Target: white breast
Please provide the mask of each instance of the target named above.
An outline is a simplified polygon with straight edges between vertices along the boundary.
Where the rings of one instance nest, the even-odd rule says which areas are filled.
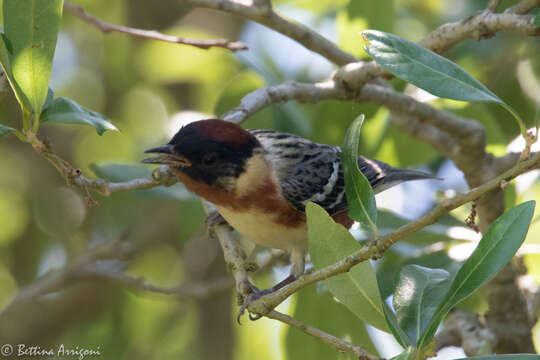
[[[228,223],[247,239],[257,244],[265,247],[281,249],[289,251],[300,248],[307,249],[307,225],[304,223],[296,227],[287,227],[276,222],[273,216],[266,213],[253,211],[245,212],[236,211],[220,206],[215,206],[219,213],[226,219]]]

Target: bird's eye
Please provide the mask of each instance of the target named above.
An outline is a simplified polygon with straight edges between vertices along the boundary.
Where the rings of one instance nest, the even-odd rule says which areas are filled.
[[[209,152],[211,153],[206,153],[203,157],[202,161],[203,165],[207,166],[211,166],[215,164],[216,163],[218,158],[216,153],[214,152]]]

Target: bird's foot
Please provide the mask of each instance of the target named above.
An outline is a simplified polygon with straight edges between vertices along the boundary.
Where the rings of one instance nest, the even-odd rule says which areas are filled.
[[[272,293],[291,283],[297,279],[297,277],[291,274],[288,277],[272,287],[271,289],[260,290],[255,286],[248,280],[246,280],[243,282],[251,292],[247,295],[244,295],[242,304],[239,311],[237,318],[238,323],[240,324],[240,318],[251,303],[257,300],[265,295]],[[250,313],[249,316],[250,320],[254,321],[259,319],[264,315],[258,314],[254,315]]]
[[[223,217],[216,211],[212,211],[205,219],[205,223],[207,227],[210,237],[215,239],[216,238],[215,229],[216,226],[224,226],[222,225],[228,226],[230,231],[234,230],[233,229]]]
[[[223,225],[228,224],[226,220],[216,211],[212,211],[205,219],[205,223],[209,229],[210,228],[211,228],[218,225]]]
[[[239,310],[237,317],[237,321],[241,326],[241,322],[240,320],[242,316],[250,304],[263,296],[273,292],[273,289],[260,290],[249,281],[246,281],[246,284],[249,288],[251,292],[247,295],[243,295],[243,301]],[[250,320],[254,321],[260,319],[263,315],[249,313],[248,309],[248,315]]]

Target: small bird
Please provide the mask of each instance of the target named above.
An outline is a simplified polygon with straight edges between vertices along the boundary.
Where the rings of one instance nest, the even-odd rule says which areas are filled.
[[[272,288],[261,291],[247,280],[247,284],[252,292],[245,300],[240,312],[240,316],[249,302],[265,294],[279,289],[297,279],[304,273],[305,261],[308,246],[305,207],[309,201],[319,204],[339,223],[348,228],[354,223],[347,214],[347,204],[343,171],[341,165],[341,151],[340,147],[316,143],[291,134],[270,130],[246,130],[236,124],[218,119],[209,119],[190,123],[180,129],[167,145],[150,149],[145,153],[158,153],[156,157],[145,159],[143,163],[166,164],[170,166],[187,189],[213,204],[220,215],[245,238],[264,247],[282,249],[290,253],[291,266],[290,275]],[[392,167],[386,163],[359,156],[358,165],[376,194],[404,181],[435,178],[424,172]]]

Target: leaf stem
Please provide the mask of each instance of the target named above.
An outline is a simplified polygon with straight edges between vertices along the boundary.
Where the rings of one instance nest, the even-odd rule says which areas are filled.
[[[26,132],[30,127],[30,112],[22,107],[22,112],[23,112],[22,116],[23,132]]]
[[[14,129],[12,132],[20,141],[25,142],[27,141],[27,139],[26,137],[21,131]]]
[[[40,123],[40,114],[34,113],[33,119],[34,119],[33,125],[32,129],[34,133],[37,133],[39,129]]]

